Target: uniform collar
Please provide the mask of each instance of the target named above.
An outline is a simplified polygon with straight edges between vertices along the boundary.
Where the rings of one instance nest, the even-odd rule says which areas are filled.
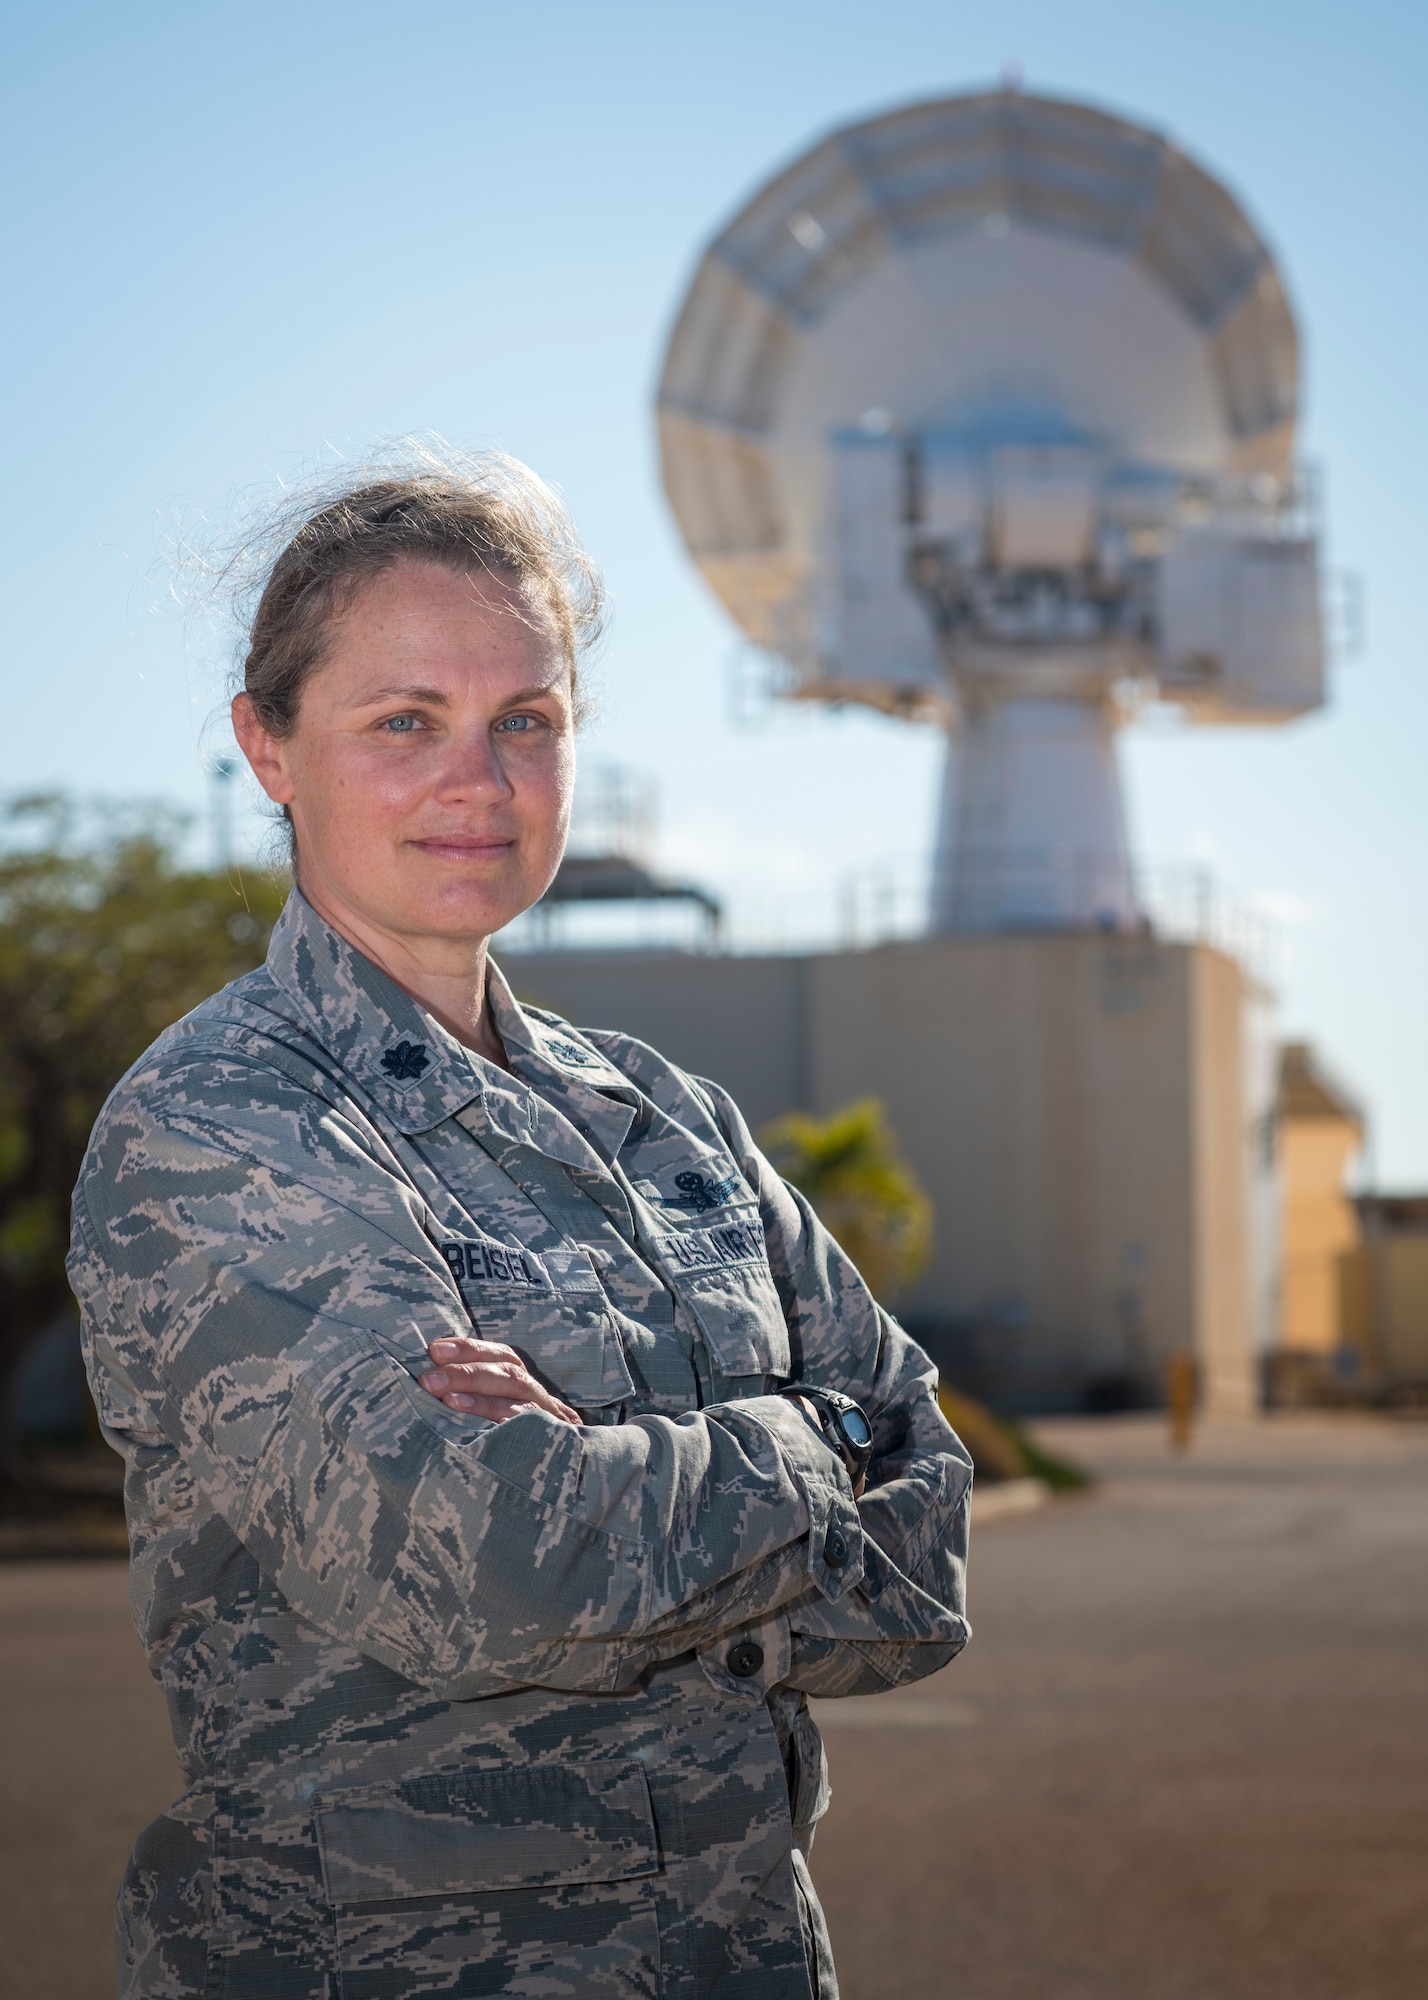
[[[563,1021],[546,1019],[521,1007],[499,967],[492,961],[488,967],[487,1000],[514,1075],[540,1098],[553,1101],[566,1117],[595,1136],[613,1158],[627,1138],[641,1100],[638,1088],[595,1047]]]
[[[521,1090],[512,1088],[512,1076],[464,1046],[415,1000],[321,918],[295,886],[272,933],[266,962],[270,975],[295,1004],[309,1032],[364,1089],[396,1127],[407,1134],[429,1130],[481,1098],[489,1122],[513,1136],[560,1153],[544,1098],[552,1098],[576,1124],[591,1130],[613,1157],[629,1133],[640,1093],[603,1055],[562,1023],[556,1027],[524,1011],[495,962],[488,964],[487,1000]]]
[[[494,959],[488,966],[487,1003],[514,1071],[542,1084],[552,1074],[565,1082],[575,1081],[589,1089],[627,1096],[634,1102],[638,1094],[628,1079],[595,1047],[561,1019],[547,1019],[522,1007]]]
[[[325,922],[295,886],[272,933],[266,960],[270,975],[296,1005],[309,1032],[365,1090],[399,1129],[412,1134],[435,1127],[483,1093],[485,1064],[436,1021],[415,1000]]]

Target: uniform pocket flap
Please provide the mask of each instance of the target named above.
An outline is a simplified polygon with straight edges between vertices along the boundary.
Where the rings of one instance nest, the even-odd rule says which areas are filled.
[[[699,1321],[720,1372],[726,1377],[768,1376],[787,1377],[791,1367],[788,1327],[767,1265],[691,1274],[680,1281],[680,1289]]]
[[[324,1798],[315,1809],[326,1894],[333,1904],[345,1904],[554,1885],[617,1881],[658,1872],[658,1853],[647,1779],[638,1761],[601,1761],[582,1764],[542,1765],[423,1778]]]

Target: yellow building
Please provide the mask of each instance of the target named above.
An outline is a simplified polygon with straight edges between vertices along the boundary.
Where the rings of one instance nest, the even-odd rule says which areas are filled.
[[[1428,1399],[1428,1196],[1368,1194],[1352,1200],[1344,1190],[1348,1171],[1364,1140],[1364,1117],[1357,1103],[1306,1044],[1290,1044],[1282,1051],[1278,1110],[1282,1261],[1279,1332],[1272,1372],[1276,1401]]]
[[[1302,1362],[1319,1371],[1347,1344],[1342,1295],[1342,1259],[1359,1243],[1358,1215],[1345,1187],[1348,1171],[1364,1140],[1364,1120],[1359,1106],[1329,1074],[1309,1044],[1291,1043],[1282,1049],[1278,1107],[1278,1140],[1281,1199],[1281,1285],[1278,1346],[1282,1375]]]

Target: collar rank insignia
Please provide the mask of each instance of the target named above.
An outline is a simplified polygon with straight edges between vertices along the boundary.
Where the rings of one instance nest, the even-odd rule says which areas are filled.
[[[381,1057],[381,1066],[394,1080],[403,1081],[419,1078],[428,1065],[430,1060],[426,1045],[402,1040],[393,1047],[384,1051]]]
[[[604,1067],[600,1058],[576,1044],[563,1038],[551,1037],[548,1042],[548,1049],[568,1065],[580,1068]]]

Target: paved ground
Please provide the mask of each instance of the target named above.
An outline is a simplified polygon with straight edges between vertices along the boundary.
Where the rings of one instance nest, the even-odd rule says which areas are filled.
[[[881,1701],[825,1706],[836,1801],[813,1857],[834,1930],[845,2000],[1424,2000],[1428,1973],[1428,1426],[1303,1418],[1211,1431],[1184,1464],[1168,1459],[1159,1425],[1139,1419],[1054,1427],[1057,1441],[1103,1473],[1098,1493],[986,1526],[973,1554],[974,1647],[946,1676]],[[122,1564],[89,1562],[0,1565],[0,1994],[7,2000],[101,2000],[109,1991],[109,1902],[133,1832],[179,1789],[162,1707],[128,1629]]]
[[[1428,1991],[1428,1426],[1300,1418],[1213,1430],[1184,1463],[1169,1459],[1159,1424],[1140,1419],[1047,1427],[1059,1444],[1104,1475],[1097,1495],[989,1526],[972,1550],[971,1608],[976,1637],[964,1658],[931,1683],[826,1718],[835,1801],[814,1853],[814,1872],[828,1906],[845,2000],[1416,2000]]]
[[[126,1566],[121,1559],[12,1563],[0,1568],[0,1937],[0,1993],[4,2000],[102,2000],[113,1993],[111,1909],[133,1835],[183,1789],[169,1734],[164,1700],[151,1680],[128,1619]]]

